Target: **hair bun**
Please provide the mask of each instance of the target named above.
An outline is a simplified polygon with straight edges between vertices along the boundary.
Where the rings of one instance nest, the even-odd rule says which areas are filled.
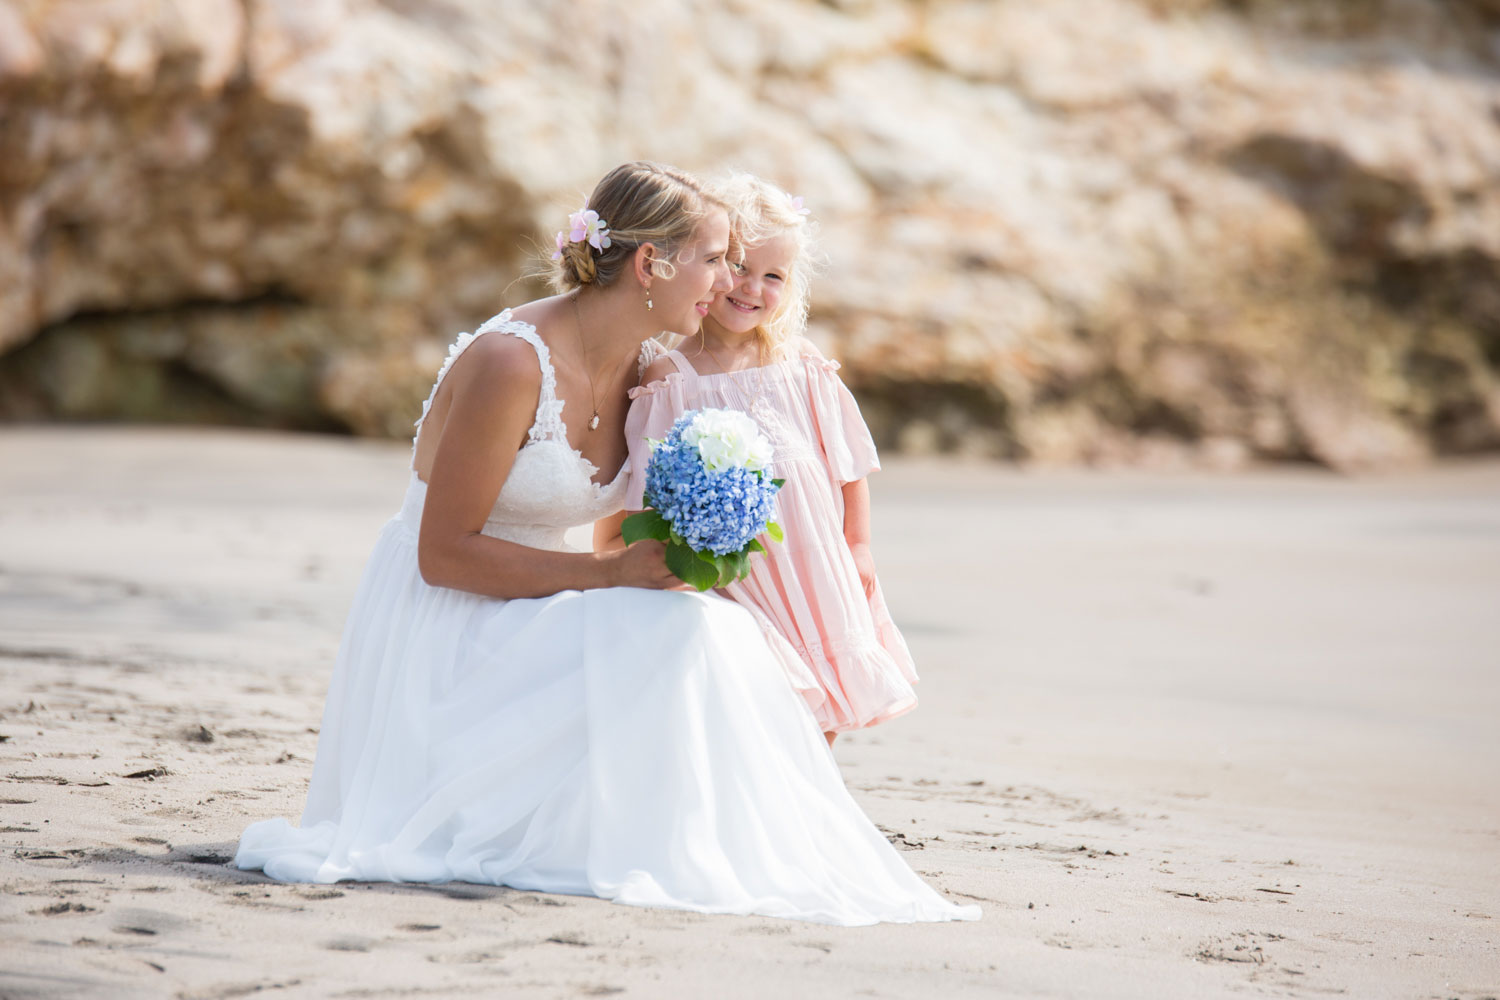
[[[580,285],[593,283],[597,276],[597,267],[591,247],[586,242],[568,243],[564,250],[564,258],[571,277]]]

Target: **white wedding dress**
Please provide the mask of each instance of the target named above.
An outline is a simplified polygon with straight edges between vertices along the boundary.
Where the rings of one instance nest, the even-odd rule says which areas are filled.
[[[359,586],[332,678],[308,797],[300,828],[280,819],[255,823],[244,831],[234,863],[283,881],[469,881],[713,913],[757,914],[845,925],[979,918],[977,907],[950,904],[919,879],[852,800],[810,711],[786,680],[756,622],[739,606],[713,595],[625,588],[567,591],[542,599],[496,600],[426,584],[417,570],[417,536],[426,488],[414,473],[401,510],[383,529]],[[547,348],[532,327],[504,312],[474,334],[505,332],[535,347],[543,375],[535,422],[496,501],[483,533],[541,549],[565,550],[564,532],[620,509],[626,473],[604,486],[591,481],[596,470],[567,441]],[[474,338],[465,334],[454,347],[437,380]]]

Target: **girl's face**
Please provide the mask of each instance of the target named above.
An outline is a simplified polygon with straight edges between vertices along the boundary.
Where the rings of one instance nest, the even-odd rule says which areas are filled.
[[[733,287],[715,297],[709,311],[716,323],[732,333],[747,333],[774,315],[781,300],[796,252],[796,243],[791,233],[783,233],[745,251],[743,261],[733,269],[734,281]]]
[[[650,287],[654,315],[659,316],[662,329],[686,336],[697,332],[716,295],[728,290],[732,284],[727,257],[730,230],[727,215],[721,210],[715,210],[700,223],[692,239],[673,259],[675,271],[671,278],[658,277]]]

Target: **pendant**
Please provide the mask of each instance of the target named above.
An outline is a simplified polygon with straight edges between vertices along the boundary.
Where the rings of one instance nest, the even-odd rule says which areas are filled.
[[[592,430],[597,429],[600,419],[598,413],[595,411],[588,425],[589,429]]]

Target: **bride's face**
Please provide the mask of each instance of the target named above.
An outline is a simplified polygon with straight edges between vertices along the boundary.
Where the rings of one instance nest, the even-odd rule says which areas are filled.
[[[716,210],[701,222],[692,240],[673,258],[675,273],[669,278],[658,278],[651,286],[650,295],[663,329],[686,336],[696,333],[715,296],[729,290],[733,284],[727,261],[730,228],[727,216],[723,211]]]

